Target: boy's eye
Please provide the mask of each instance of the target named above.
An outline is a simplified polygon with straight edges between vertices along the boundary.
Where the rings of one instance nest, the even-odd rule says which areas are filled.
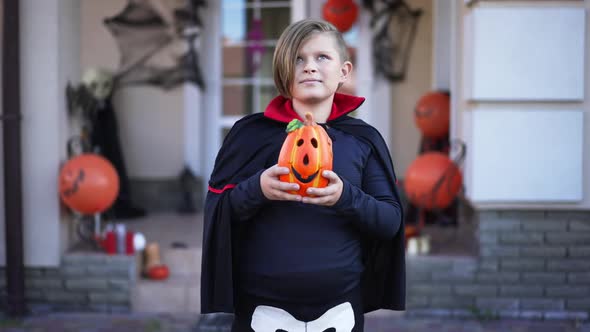
[[[297,57],[296,59],[296,63],[300,63],[304,60],[300,57]]]
[[[323,60],[327,59],[329,58],[325,55],[322,54],[318,56],[318,59]]]

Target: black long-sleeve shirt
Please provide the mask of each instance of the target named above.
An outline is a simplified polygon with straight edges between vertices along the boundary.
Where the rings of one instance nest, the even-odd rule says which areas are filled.
[[[326,128],[333,142],[334,172],[343,180],[343,191],[339,200],[332,208],[296,202],[271,201],[265,198],[260,187],[260,176],[262,170],[233,188],[230,194],[233,218],[244,230],[239,252],[240,260],[238,285],[241,291],[270,299],[295,302],[316,301],[333,298],[359,285],[362,271],[362,232],[381,238],[392,238],[398,231],[401,221],[401,209],[394,195],[394,183],[389,183],[386,171],[376,158],[368,145],[353,136],[332,128]],[[268,168],[277,162],[273,159],[268,161]]]

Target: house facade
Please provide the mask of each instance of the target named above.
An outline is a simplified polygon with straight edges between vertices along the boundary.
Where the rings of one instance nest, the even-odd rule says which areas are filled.
[[[401,179],[418,152],[421,137],[413,122],[414,105],[420,96],[435,89],[451,92],[451,138],[466,142],[467,153],[463,170],[465,203],[472,209],[473,237],[479,249],[461,256],[408,256],[408,308],[415,313],[455,316],[496,314],[510,317],[587,319],[590,312],[590,145],[588,86],[588,12],[590,1],[517,1],[409,0],[409,7],[423,9],[410,53],[404,81],[390,82],[374,71],[371,13],[364,8],[346,39],[355,58],[355,78],[348,91],[368,98],[357,115],[379,129],[390,147],[398,175]],[[135,261],[130,258],[74,253],[70,249],[77,240],[71,215],[61,206],[57,190],[57,174],[67,158],[66,141],[76,132],[67,115],[65,85],[78,82],[85,68],[100,67],[116,71],[120,63],[117,43],[101,22],[124,9],[125,0],[20,0],[20,64],[22,155],[23,248],[28,303],[65,309],[86,308],[90,310],[129,311],[129,297],[135,281]],[[321,17],[323,2],[307,0],[249,1],[210,1],[202,11],[203,29],[197,42],[206,89],[187,84],[168,91],[143,86],[120,89],[114,97],[130,179],[149,187],[175,180],[186,166],[202,181],[201,194],[226,131],[243,115],[260,111],[275,93],[269,66],[274,43],[287,23],[308,17]],[[262,21],[263,49],[259,56],[259,70],[249,71],[243,60],[249,45],[248,33],[256,20]],[[0,265],[6,265],[6,247],[0,246]],[[11,195],[1,185],[0,197]],[[4,227],[0,227],[0,238],[5,239]]]

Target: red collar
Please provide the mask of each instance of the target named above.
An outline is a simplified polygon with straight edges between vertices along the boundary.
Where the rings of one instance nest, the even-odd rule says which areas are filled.
[[[292,107],[292,100],[280,95],[272,100],[266,108],[264,116],[277,121],[287,123],[294,119],[298,119],[302,120]],[[331,113],[328,119],[328,121],[334,120],[355,110],[365,101],[365,97],[359,97],[338,93],[336,93],[334,97]]]

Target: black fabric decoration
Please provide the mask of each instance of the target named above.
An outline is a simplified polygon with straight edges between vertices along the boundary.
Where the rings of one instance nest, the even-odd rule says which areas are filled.
[[[363,0],[363,6],[372,12],[371,27],[373,30],[373,54],[375,66],[375,72],[381,74],[390,81],[402,81],[405,77],[409,56],[413,43],[419,19],[422,13],[422,9],[412,10],[404,0]]]
[[[156,9],[152,7],[148,1],[130,0],[122,12],[113,17],[105,19],[104,23],[115,39],[121,53],[120,67],[116,76],[117,85],[138,84],[147,84],[156,86],[166,89],[170,89],[184,82],[191,82],[204,89],[205,85],[199,65],[198,53],[195,47],[195,41],[199,36],[202,26],[202,22],[198,14],[198,10],[206,5],[205,0],[186,0],[186,7],[176,8],[173,12],[174,26],[170,26]],[[173,59],[164,59],[165,52],[171,53],[171,48],[181,46],[186,50],[183,54],[167,57]],[[166,61],[170,64],[161,64]]]

